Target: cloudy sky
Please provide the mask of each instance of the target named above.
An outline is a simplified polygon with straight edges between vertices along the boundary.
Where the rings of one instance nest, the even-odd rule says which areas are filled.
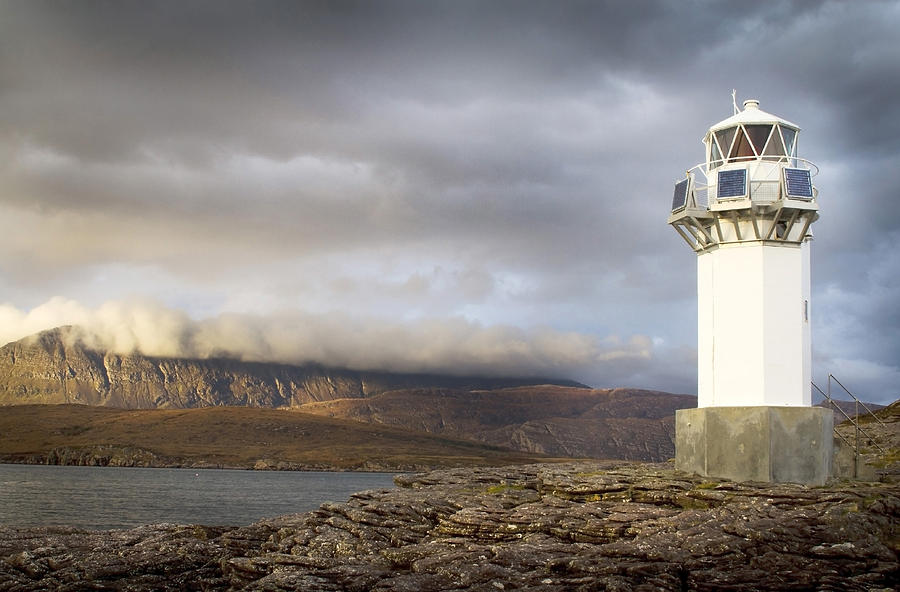
[[[704,157],[700,140],[708,127],[732,114],[731,91],[801,126],[800,153],[818,164],[821,218],[813,227],[813,302],[814,379],[822,383],[830,371],[865,400],[890,401],[900,397],[900,81],[900,2],[556,2],[55,2],[0,0],[0,339],[4,342],[62,323],[82,323],[105,346],[163,355],[221,355],[405,370],[541,374],[568,377],[599,387],[628,386],[696,393],[696,257],[666,222],[674,181]]]

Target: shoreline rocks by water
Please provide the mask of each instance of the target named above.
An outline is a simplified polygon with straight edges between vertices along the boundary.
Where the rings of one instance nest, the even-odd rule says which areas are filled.
[[[218,469],[280,471],[371,472],[388,473],[429,471],[439,467],[422,463],[391,463],[365,460],[350,466],[338,466],[329,462],[301,463],[268,458],[263,458],[243,464],[225,463],[217,463],[203,459],[191,459],[164,457],[142,448],[105,445],[97,445],[86,447],[55,447],[45,454],[11,455],[0,455],[0,464],[48,465],[63,466],[153,468]]]
[[[344,503],[327,503],[314,512],[282,516],[241,528],[161,524],[120,531],[94,532],[64,528],[0,529],[0,590],[311,590],[493,591],[498,590],[891,590],[900,580],[900,489],[896,484],[838,483],[820,489],[788,484],[743,484],[705,480],[673,471],[670,465],[595,462],[445,470],[396,477],[397,489],[357,493]]]

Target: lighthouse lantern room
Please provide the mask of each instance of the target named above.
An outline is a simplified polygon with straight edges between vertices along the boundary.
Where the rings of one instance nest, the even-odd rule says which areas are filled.
[[[680,411],[676,419],[676,466],[706,475],[743,479],[821,483],[831,469],[831,418],[811,406],[810,258],[811,225],[818,217],[817,189],[811,183],[819,169],[797,154],[799,126],[760,109],[758,100],[748,100],[730,117],[710,127],[703,139],[707,159],[676,181],[668,222],[697,254],[698,329],[698,409]]]

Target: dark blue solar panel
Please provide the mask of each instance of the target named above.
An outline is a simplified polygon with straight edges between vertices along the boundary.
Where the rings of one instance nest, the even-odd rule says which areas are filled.
[[[722,170],[718,172],[717,189],[717,199],[743,197],[747,194],[746,181],[747,169],[735,169],[733,170]]]
[[[788,168],[784,169],[785,188],[787,196],[808,199],[813,199],[813,194],[810,171],[806,169]]]
[[[676,211],[685,207],[687,199],[689,179],[687,178],[675,184],[672,206],[672,211]]]

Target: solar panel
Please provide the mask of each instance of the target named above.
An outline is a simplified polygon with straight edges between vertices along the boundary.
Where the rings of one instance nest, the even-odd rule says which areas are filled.
[[[722,170],[718,171],[717,184],[717,199],[730,198],[739,198],[747,196],[747,169],[733,169],[731,170]]]
[[[685,208],[686,208],[688,192],[689,178],[685,178],[685,179],[675,184],[672,206],[672,212]]]
[[[808,169],[784,168],[785,194],[791,198],[812,199],[814,197],[812,188],[810,171]]]

